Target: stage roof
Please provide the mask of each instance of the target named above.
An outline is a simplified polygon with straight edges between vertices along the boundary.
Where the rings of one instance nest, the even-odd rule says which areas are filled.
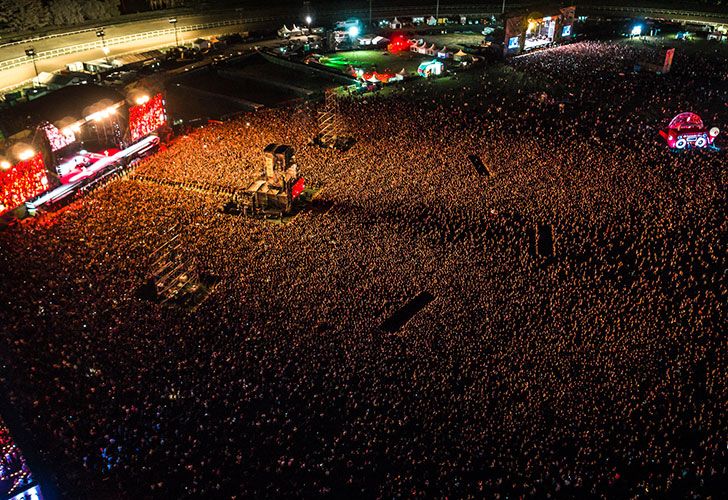
[[[124,96],[117,91],[106,87],[85,84],[87,85],[72,85],[60,89],[33,100],[0,110],[0,129],[7,138],[26,129],[34,129],[41,121],[48,121],[53,123],[68,117],[78,120],[89,114],[88,108],[97,104],[102,101],[108,101],[108,105],[125,100]]]

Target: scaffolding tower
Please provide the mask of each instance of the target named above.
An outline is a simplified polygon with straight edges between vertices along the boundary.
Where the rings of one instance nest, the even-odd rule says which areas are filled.
[[[339,105],[333,89],[329,89],[325,92],[323,109],[318,111],[318,119],[319,133],[316,141],[322,146],[331,148],[338,147],[342,142],[346,142],[344,135],[346,127],[339,111]]]
[[[193,258],[184,258],[181,253],[182,244],[178,234],[154,251],[149,258],[150,264],[147,279],[147,285],[154,299],[163,303],[175,299],[183,299],[186,295],[193,294],[199,289],[200,277]]]

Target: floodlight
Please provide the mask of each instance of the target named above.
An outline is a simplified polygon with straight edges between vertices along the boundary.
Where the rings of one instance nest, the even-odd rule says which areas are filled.
[[[142,105],[148,102],[150,98],[148,95],[143,95],[141,96],[140,96],[135,99],[135,103],[138,105]]]
[[[7,160],[4,160],[0,161],[0,168],[3,170],[8,170],[12,166],[10,162]]]
[[[352,38],[354,38],[358,36],[360,32],[360,30],[358,26],[352,26],[348,28],[348,35]]]
[[[642,26],[640,25],[635,25],[632,29],[631,31],[631,35],[634,36],[640,36],[642,32]]]
[[[18,154],[18,157],[21,161],[25,161],[31,159],[35,154],[35,153],[32,149],[28,149],[23,151]]]
[[[305,22],[308,24],[306,25],[310,25],[312,22],[312,18],[309,14],[307,17],[306,15]]]

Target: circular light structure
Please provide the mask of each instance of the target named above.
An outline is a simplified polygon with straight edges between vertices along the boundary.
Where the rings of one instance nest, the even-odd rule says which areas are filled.
[[[709,131],[710,136],[714,138],[718,136],[720,132],[720,129],[717,127],[712,127]]]

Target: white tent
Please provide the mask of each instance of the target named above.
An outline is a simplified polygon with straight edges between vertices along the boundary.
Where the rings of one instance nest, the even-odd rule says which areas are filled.
[[[395,17],[391,23],[390,21],[390,25],[389,25],[391,29],[401,29],[402,27],[402,23]]]
[[[286,25],[283,26],[283,27],[279,29],[277,33],[279,37],[284,38],[286,38],[290,36],[291,32],[292,31],[288,29]]]
[[[376,77],[376,73],[373,73],[371,77],[366,80],[367,81],[371,83],[380,83],[381,81]]]
[[[371,45],[376,45],[385,44],[389,42],[389,39],[386,38],[381,36],[375,36],[371,41]]]
[[[433,26],[437,25],[437,20],[434,16],[430,16],[427,21],[427,23],[429,26]]]

